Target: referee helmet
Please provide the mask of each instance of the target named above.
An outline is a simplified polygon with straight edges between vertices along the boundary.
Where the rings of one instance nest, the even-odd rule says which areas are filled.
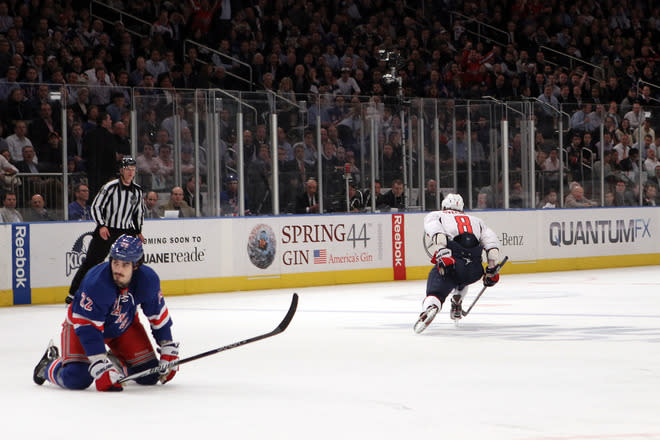
[[[136,161],[133,157],[129,156],[124,156],[121,161],[121,168],[125,168],[131,166],[137,166]]]

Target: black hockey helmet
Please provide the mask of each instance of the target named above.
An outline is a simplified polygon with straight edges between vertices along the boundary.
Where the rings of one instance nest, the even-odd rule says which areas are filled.
[[[135,166],[137,165],[136,161],[133,157],[129,156],[124,156],[121,161],[120,167],[123,168],[125,168],[131,166]]]
[[[454,241],[461,245],[463,247],[467,249],[473,248],[479,245],[479,241],[474,234],[467,232],[460,234],[454,238]]]

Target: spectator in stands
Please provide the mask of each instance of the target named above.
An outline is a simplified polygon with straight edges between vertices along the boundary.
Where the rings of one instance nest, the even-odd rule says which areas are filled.
[[[351,69],[348,67],[342,67],[340,70],[341,74],[340,78],[336,82],[336,86],[337,88],[335,93],[338,95],[359,95],[361,92],[361,90],[355,79],[351,75]]]
[[[190,175],[184,179],[184,199],[189,206],[194,210],[196,206],[196,198],[195,194],[198,187],[201,188],[201,179],[199,178],[196,179],[194,175]],[[204,216],[203,205],[203,196],[200,188],[199,198],[199,207],[200,215]]]
[[[84,156],[85,154],[83,142],[83,130],[80,122],[73,122],[70,127],[69,135],[67,140],[68,144],[67,149],[69,156],[73,158],[76,164],[76,169],[83,171],[85,170],[85,160]]]
[[[629,152],[632,147],[630,139],[630,135],[626,134],[622,134],[621,137],[620,142],[615,145],[613,149],[618,155],[618,161],[620,162],[625,159],[628,158]]]
[[[394,179],[392,183],[391,189],[383,195],[382,200],[382,204],[389,208],[392,211],[405,211],[405,197],[403,183],[400,179]]]
[[[25,95],[25,90],[19,87],[14,87],[9,93],[6,103],[0,107],[2,112],[3,119],[10,125],[15,125],[18,121],[29,120],[33,118],[34,113],[29,101]]]
[[[162,145],[169,145],[171,149],[172,146],[169,133],[166,129],[162,128],[156,132],[156,137],[154,145],[154,147],[158,152],[161,146]]]
[[[106,111],[111,117],[113,124],[121,120],[121,115],[122,111],[130,109],[127,104],[125,96],[121,91],[116,91],[111,94],[111,103],[107,106]]]
[[[525,194],[522,188],[522,185],[520,181],[516,181],[511,184],[511,187],[509,193],[509,207],[513,209],[517,209],[522,208],[526,206],[525,202],[526,200]]]
[[[547,193],[545,197],[540,202],[538,207],[542,208],[543,209],[554,208],[558,208],[559,206],[557,197],[557,193],[554,189],[550,189]]]
[[[442,201],[444,197],[441,191],[439,194],[439,199],[437,192],[437,184],[436,180],[432,179],[428,179],[424,191],[424,207],[426,211],[430,211],[439,210],[440,205],[437,201]],[[418,201],[418,205],[422,205]]]
[[[637,94],[637,87],[628,87],[623,90],[627,90],[627,94],[623,100],[619,102],[619,112],[621,115],[625,115],[632,110],[635,102],[638,101]]]
[[[76,93],[75,102],[72,104],[70,104],[70,108],[73,110],[76,120],[83,122],[88,119],[89,97],[89,89],[86,87],[81,87],[76,89]]]
[[[153,219],[162,218],[158,209],[158,203],[159,197],[157,192],[153,191],[148,191],[144,197],[145,201],[144,218],[147,219]]]
[[[74,188],[74,201],[69,204],[68,209],[69,220],[91,220],[90,209],[88,205],[89,193],[89,189],[87,185],[81,184],[77,184]]]
[[[159,78],[161,74],[169,72],[168,66],[165,62],[161,57],[161,53],[159,49],[154,49],[151,51],[150,58],[146,62],[145,67],[148,72],[155,78]]]
[[[45,207],[45,202],[43,196],[39,194],[34,194],[31,198],[30,203],[30,207],[25,213],[24,217],[26,221],[35,222],[48,221],[52,221],[56,220],[53,218]]]
[[[130,140],[128,136],[128,131],[126,125],[120,120],[112,123],[112,131],[114,136],[117,153],[117,160],[120,161],[125,156],[131,156],[131,149]]]
[[[295,177],[301,186],[307,179],[316,173],[315,167],[305,161],[305,146],[301,143],[297,143],[294,147],[294,158],[285,164],[285,169],[291,177]]]
[[[657,156],[655,148],[650,147],[646,149],[646,158],[643,164],[643,167],[647,174],[647,177],[651,177],[655,175],[655,171],[656,167],[660,165],[660,161],[657,160]]]
[[[61,155],[58,157],[53,157],[53,152],[49,145],[49,138],[51,133],[61,133],[61,118],[53,118],[53,108],[49,102],[41,102],[39,112],[39,117],[32,121],[30,125],[30,138],[37,154],[40,159],[44,164],[48,163],[50,168],[54,168],[52,164],[61,163]]]
[[[316,146],[313,132],[310,130],[306,130],[303,137],[304,157],[305,162],[312,167],[316,166],[318,151]]]
[[[62,152],[62,139],[59,133],[55,131],[48,133],[47,143],[42,149],[42,151],[40,155],[42,159],[40,163],[47,172],[58,172],[63,169]]]
[[[9,11],[8,2],[4,1],[0,3],[0,33],[4,35],[8,32],[8,30],[14,26],[14,19],[12,15],[10,15]]]
[[[236,174],[230,173],[224,178],[224,188],[220,194],[220,207],[222,216],[237,216],[239,213],[238,184],[238,178]],[[249,212],[247,201],[247,196],[246,194],[245,203],[246,214],[250,213]]]
[[[652,185],[644,185],[644,193],[642,206],[658,206],[659,202],[658,197],[658,190],[656,186]]]
[[[566,197],[564,206],[567,208],[572,208],[591,207],[598,206],[597,202],[587,199],[584,195],[584,190],[582,186],[577,182],[573,181],[569,186],[570,193]]]
[[[146,66],[146,59],[142,56],[138,56],[135,61],[135,69],[130,71],[128,80],[130,86],[135,87],[143,85],[143,80],[147,72],[153,79],[153,75],[147,71]]]
[[[0,79],[0,100],[4,101],[8,99],[10,92],[15,88],[20,88],[20,84],[17,82],[19,74],[17,68],[14,66],[9,66],[7,72],[6,76]]]
[[[315,179],[311,178],[306,181],[305,185],[304,192],[297,197],[296,202],[296,213],[319,213],[319,201],[317,195],[317,183]]]
[[[634,132],[638,127],[640,127],[645,119],[640,102],[637,100],[635,100],[632,105],[632,109],[624,114],[624,119],[629,121],[631,130]]]
[[[640,173],[640,169],[639,150],[636,148],[630,148],[629,152],[628,157],[620,161],[621,173],[623,179],[627,181],[627,183],[631,184],[639,181]]]
[[[0,150],[0,191],[5,190],[12,190],[16,186],[20,185],[21,181],[14,175],[18,173],[18,169],[11,163],[7,157],[10,157],[6,148]]]
[[[652,142],[655,138],[655,131],[651,124],[651,118],[645,116],[642,124],[640,128],[639,128],[633,132],[633,142],[638,142],[638,139],[645,139],[645,137],[650,136]]]
[[[385,143],[383,146],[383,153],[381,161],[382,163],[382,182],[385,187],[389,187],[394,179],[400,179],[402,176],[402,165],[400,156],[395,153],[393,145],[390,143]]]
[[[0,221],[4,223],[14,223],[23,222],[23,218],[20,212],[16,210],[17,200],[16,192],[8,191],[4,193],[2,198],[3,204],[2,208],[0,208]]]
[[[154,160],[158,167],[157,173],[153,175],[154,179],[153,184],[153,189],[160,190],[174,184],[174,161],[172,157],[172,149],[171,144],[166,143],[159,146],[158,151],[158,155]]]
[[[174,31],[172,26],[169,21],[169,13],[167,9],[164,8],[160,10],[158,18],[152,25],[150,30],[150,34],[152,37],[157,34],[161,36],[166,43],[171,42],[174,37]]]
[[[165,211],[179,211],[178,216],[179,218],[188,217],[195,217],[195,211],[185,202],[184,197],[184,190],[180,187],[176,186],[172,188],[170,195],[170,200],[166,203],[158,207],[161,218],[162,217],[165,217]]]
[[[287,133],[282,127],[278,127],[278,130],[277,134],[278,138],[277,146],[283,148],[285,153],[285,160],[288,161],[292,160],[294,157],[294,151],[293,146],[289,143]]]
[[[637,204],[633,195],[631,191],[627,188],[626,181],[621,179],[616,182],[614,196],[614,206],[633,206]]]
[[[90,192],[90,198],[93,199],[100,188],[104,184],[115,177],[118,171],[117,154],[118,151],[115,138],[112,132],[112,122],[110,116],[104,112],[99,114],[97,121],[97,126],[84,135],[83,143],[87,164],[88,181]]]
[[[94,74],[94,80],[90,80],[90,103],[98,106],[103,109],[111,102],[112,87],[113,85],[109,78],[105,67],[101,66],[95,69]]]
[[[137,176],[137,182],[146,190],[150,190],[153,184],[152,181],[154,175],[158,174],[159,170],[159,166],[156,160],[156,151],[153,145],[149,144],[143,144],[142,153],[139,154],[136,160],[138,173]]]
[[[5,127],[1,120],[0,122],[0,154],[5,155],[6,155],[6,159],[11,162],[11,153],[9,152],[9,148],[5,138],[3,136],[5,129]]]
[[[26,136],[27,132],[27,122],[20,120],[16,122],[14,129],[14,133],[6,138],[7,145],[13,161],[15,163],[22,161],[24,158],[23,149],[27,146],[33,147],[31,140]],[[38,161],[33,148],[33,154],[31,162],[37,165]]]
[[[641,152],[642,156],[642,158],[646,158],[646,151],[650,148],[655,148],[651,135],[646,135],[648,136],[643,137],[642,141],[634,144],[632,147],[637,149]]]
[[[262,144],[258,149],[257,157],[248,165],[247,174],[248,185],[247,188],[247,195],[250,202],[250,211],[256,215],[262,215],[272,212],[270,184],[272,171],[271,168],[270,149],[266,144]]]
[[[194,30],[193,39],[209,44],[211,46],[215,46],[215,44],[211,44],[212,33],[210,32],[213,19],[217,12],[225,2],[218,0],[192,0],[190,1],[193,13],[190,19],[190,28]]]

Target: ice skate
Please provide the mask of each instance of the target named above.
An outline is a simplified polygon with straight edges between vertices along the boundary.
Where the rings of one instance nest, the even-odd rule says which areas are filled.
[[[418,334],[424,331],[430,324],[436,315],[438,313],[439,309],[437,305],[433,304],[433,305],[428,306],[426,310],[420,314],[418,321],[414,324],[414,331]]]
[[[46,368],[50,362],[58,358],[59,356],[59,352],[58,348],[54,344],[52,340],[51,340],[44,354],[36,366],[34,370],[33,377],[34,382],[38,385],[42,385],[45,381]]]
[[[456,325],[458,322],[462,317],[462,295],[453,295],[451,301],[451,305],[450,316],[454,321]]]

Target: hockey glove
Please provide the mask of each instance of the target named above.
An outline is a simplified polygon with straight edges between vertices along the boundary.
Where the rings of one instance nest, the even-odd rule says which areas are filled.
[[[179,359],[179,343],[177,342],[167,341],[169,342],[162,342],[159,350],[161,355],[159,365],[161,369],[160,376],[160,380],[163,384],[173,379],[173,378],[178,370],[178,366],[168,368],[168,363]]]
[[[125,376],[117,370],[117,369],[105,354],[90,357],[91,364],[88,370],[90,374],[95,380],[95,384],[98,391],[123,391],[121,384],[115,383]]]
[[[444,248],[437,251],[433,258],[437,263],[437,269],[442,276],[443,276],[453,269],[456,261],[452,255],[451,249]]]
[[[487,267],[485,271],[485,273],[483,277],[483,282],[484,286],[489,287],[491,287],[495,285],[499,280],[499,273],[495,273],[497,268],[495,267]]]

